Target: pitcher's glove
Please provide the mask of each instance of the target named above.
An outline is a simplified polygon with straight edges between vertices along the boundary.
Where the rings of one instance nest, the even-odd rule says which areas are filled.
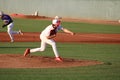
[[[50,33],[50,37],[52,35],[56,35],[57,31],[56,33],[56,30],[51,30]]]

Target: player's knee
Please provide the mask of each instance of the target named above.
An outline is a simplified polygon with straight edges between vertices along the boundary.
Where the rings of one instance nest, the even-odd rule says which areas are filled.
[[[7,31],[7,32],[10,36],[12,33],[11,31]]]
[[[41,48],[40,51],[45,51],[45,48]]]
[[[50,45],[55,46],[57,44],[54,42]]]

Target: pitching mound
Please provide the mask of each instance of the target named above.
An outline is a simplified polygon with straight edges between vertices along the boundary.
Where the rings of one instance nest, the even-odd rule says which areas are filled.
[[[71,59],[63,58],[63,62],[56,62],[53,57],[49,57],[37,56],[23,57],[23,55],[17,54],[18,55],[14,54],[0,54],[0,68],[58,68],[63,67],[61,68],[65,67],[69,67],[84,66],[88,66],[93,65],[102,64],[102,62],[91,60],[92,61],[88,60],[79,60]]]

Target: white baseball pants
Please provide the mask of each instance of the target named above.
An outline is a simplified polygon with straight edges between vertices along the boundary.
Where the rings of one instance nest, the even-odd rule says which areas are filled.
[[[14,34],[19,34],[19,31],[13,31],[12,29],[14,25],[13,23],[9,23],[11,24],[7,25],[7,31],[12,42],[13,41],[14,41],[13,33]]]
[[[30,49],[30,53],[36,52],[40,51],[40,52],[45,50],[46,46],[46,44],[47,44],[51,45],[54,53],[55,57],[59,57],[58,51],[57,50],[55,41],[52,39],[47,39],[44,35],[40,35],[41,43],[41,47],[39,48]]]

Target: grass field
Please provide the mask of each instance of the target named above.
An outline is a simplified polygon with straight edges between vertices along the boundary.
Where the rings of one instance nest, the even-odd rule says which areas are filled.
[[[90,60],[98,60],[104,62],[104,63],[105,64],[92,66],[80,67],[62,68],[50,68],[46,69],[42,68],[30,69],[9,69],[11,68],[5,69],[0,69],[0,80],[120,80],[120,44],[99,44],[71,43],[57,43],[58,51],[59,51],[61,56],[67,58],[81,59]],[[109,25],[93,24],[79,23],[63,22],[63,26],[72,30],[75,32],[84,33],[120,33],[120,26],[116,25]],[[23,53],[26,48],[30,48],[39,47],[40,43],[38,42],[21,42],[23,43],[18,42],[12,43],[4,42],[0,42],[0,54],[23,54]],[[41,32],[43,28],[51,23],[52,22],[43,20],[21,19],[15,19],[15,30],[22,29],[26,32]],[[47,46],[46,51],[41,53],[37,52],[32,55],[50,56],[54,56],[54,55],[50,46]]]
[[[71,22],[62,22],[62,26],[71,30],[78,33],[120,33],[120,25],[115,25],[103,24],[105,25],[101,24],[97,24],[83,23],[73,22],[75,23]],[[14,19],[14,30],[22,29],[24,32],[41,32],[44,28],[50,24],[51,24],[51,21],[45,20],[40,20],[26,19]],[[2,23],[0,20],[0,25],[2,25]]]

